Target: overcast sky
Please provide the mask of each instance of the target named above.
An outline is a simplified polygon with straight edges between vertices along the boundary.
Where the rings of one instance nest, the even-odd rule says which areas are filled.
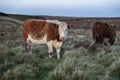
[[[11,14],[17,14],[34,15],[43,15],[60,16],[65,16],[82,17],[120,17],[120,0],[0,0],[0,12],[3,12]]]

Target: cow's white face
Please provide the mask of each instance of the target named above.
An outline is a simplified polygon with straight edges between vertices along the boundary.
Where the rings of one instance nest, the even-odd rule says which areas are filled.
[[[61,22],[61,24],[59,24],[59,35],[60,35],[59,39],[63,41],[65,40],[68,32],[68,24],[65,22]]]

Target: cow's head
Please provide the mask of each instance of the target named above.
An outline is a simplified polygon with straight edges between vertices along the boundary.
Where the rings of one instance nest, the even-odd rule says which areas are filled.
[[[112,28],[116,29],[118,26],[114,24],[110,24]]]
[[[68,29],[72,28],[72,25],[71,24],[67,24],[67,23],[62,21],[59,25],[59,39],[63,41],[65,40],[68,32]]]

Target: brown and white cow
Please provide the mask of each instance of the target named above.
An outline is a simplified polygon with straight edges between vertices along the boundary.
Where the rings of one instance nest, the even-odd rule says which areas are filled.
[[[94,24],[92,30],[94,42],[91,44],[96,43],[102,44],[106,38],[107,39],[108,39],[109,42],[112,46],[115,40],[116,34],[116,26],[114,24],[110,24],[101,22],[97,22],[95,23]]]
[[[68,30],[71,26],[69,26],[66,22],[55,20],[42,20],[32,19],[28,19],[30,20],[26,20],[23,25],[23,37],[24,39],[27,52],[31,52],[30,49],[31,49],[31,45],[34,44],[46,44],[48,48],[49,57],[52,57],[53,47],[56,49],[57,57],[59,60],[60,56],[61,55],[59,55],[62,44],[62,43],[66,38]]]

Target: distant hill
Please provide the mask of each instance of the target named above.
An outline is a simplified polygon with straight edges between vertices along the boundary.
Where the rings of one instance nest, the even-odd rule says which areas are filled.
[[[0,15],[3,16],[8,16],[8,15],[2,12],[0,12]]]
[[[88,29],[92,28],[93,24],[97,21],[105,22],[110,23],[116,24],[118,26],[118,30],[120,30],[120,26],[119,28],[120,24],[120,17],[72,17],[58,16],[52,16],[42,15],[40,16],[36,15],[38,16],[32,15],[34,16],[29,15],[25,15],[13,14],[7,14],[0,12],[0,16],[5,16],[9,17],[23,21],[25,21],[27,19],[44,19],[42,20],[50,19],[54,19],[68,22],[69,23],[73,24],[73,25],[75,29],[80,28]]]

